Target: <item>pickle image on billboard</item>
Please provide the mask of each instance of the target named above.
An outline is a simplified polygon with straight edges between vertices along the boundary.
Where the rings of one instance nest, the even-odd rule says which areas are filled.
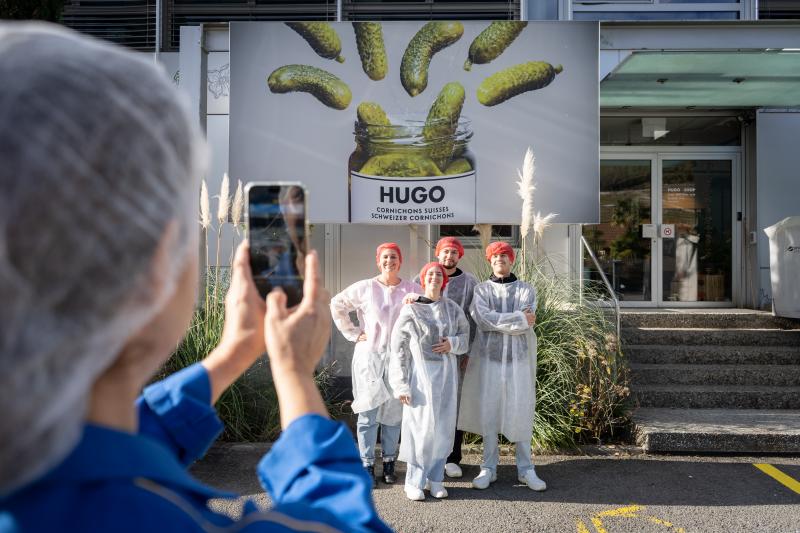
[[[528,146],[537,154],[537,199],[559,215],[558,222],[589,222],[597,219],[599,190],[598,24],[594,23],[433,21],[421,22],[284,23],[262,22],[232,23],[230,36],[231,86],[229,167],[231,174],[242,180],[291,180],[304,182],[309,190],[309,220],[316,223],[427,224],[517,223],[516,171]]]

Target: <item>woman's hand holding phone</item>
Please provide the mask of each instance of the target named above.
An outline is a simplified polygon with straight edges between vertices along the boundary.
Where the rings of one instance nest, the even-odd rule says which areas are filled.
[[[305,257],[305,271],[302,302],[294,309],[287,308],[287,296],[281,289],[275,289],[267,297],[267,311],[265,319],[266,344],[279,403],[282,427],[286,428],[294,419],[307,414],[329,415],[313,378],[313,373],[330,339],[331,322],[329,308],[330,294],[321,284],[318,257],[314,250]]]

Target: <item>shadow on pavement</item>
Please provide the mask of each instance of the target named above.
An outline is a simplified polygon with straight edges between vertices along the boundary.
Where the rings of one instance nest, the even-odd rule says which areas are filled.
[[[800,497],[754,467],[751,462],[770,462],[767,458],[755,460],[751,458],[735,459],[649,457],[644,458],[565,457],[537,458],[537,474],[549,485],[546,492],[535,492],[518,482],[515,466],[505,464],[498,467],[498,481],[481,491],[470,488],[470,482],[480,469],[474,464],[463,465],[464,477],[457,480],[445,479],[451,500],[538,502],[594,504],[615,504],[628,501],[643,505],[710,506],[798,505]],[[217,488],[243,495],[255,495],[263,492],[255,476],[255,467],[269,446],[258,444],[227,444],[215,446],[205,458],[191,467],[191,472],[201,480]],[[378,483],[375,497],[394,487],[402,487],[406,467],[401,461],[398,465],[398,484],[391,486]],[[785,473],[800,480],[800,462],[790,459],[778,467]]]

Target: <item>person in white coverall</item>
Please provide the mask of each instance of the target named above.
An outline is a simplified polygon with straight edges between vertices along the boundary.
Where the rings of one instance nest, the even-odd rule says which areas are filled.
[[[466,315],[470,327],[469,344],[473,342],[475,334],[475,324],[470,315],[469,311],[472,300],[474,289],[478,282],[475,276],[458,268],[458,263],[464,255],[464,249],[462,243],[456,237],[443,237],[436,244],[435,253],[439,263],[443,266],[448,279],[447,285],[443,288],[442,295],[452,300],[459,305]],[[456,429],[454,436],[453,447],[445,465],[445,474],[452,478],[460,478],[463,474],[460,464],[462,457],[463,431]],[[461,392],[461,384],[469,357],[468,352],[459,356],[459,399]],[[420,284],[419,276],[413,280]]]
[[[420,279],[425,293],[413,303],[404,306],[392,332],[391,355],[389,366],[389,381],[396,398],[403,402],[402,433],[399,459],[407,463],[405,490],[408,499],[419,501],[425,499],[423,489],[427,487],[434,498],[444,498],[448,495],[443,483],[445,462],[452,448],[457,416],[458,368],[457,355],[465,353],[468,347],[469,327],[466,317],[459,305],[442,295],[442,289],[448,285],[448,279],[443,266],[435,261],[425,265],[420,272]]]
[[[380,274],[376,277],[356,282],[332,298],[330,306],[334,323],[346,339],[356,343],[352,361],[353,412],[358,414],[357,425],[357,437],[362,463],[375,479],[375,449],[379,426],[381,431],[381,447],[383,463],[383,481],[388,484],[396,482],[395,462],[399,438],[402,409],[400,402],[392,397],[385,380],[386,366],[388,360],[391,331],[403,305],[404,295],[422,291],[418,285],[399,277],[402,256],[399,246],[394,243],[384,243],[377,247],[376,259]],[[354,324],[349,316],[354,311],[358,319],[358,325]]]
[[[486,258],[490,262],[493,274],[475,288],[470,313],[478,326],[463,384],[458,428],[482,435],[484,448],[480,473],[472,482],[473,488],[484,489],[497,479],[497,466],[499,459],[498,434],[502,434],[515,445],[518,480],[537,492],[546,489],[546,484],[538,478],[531,460],[531,442],[535,408],[535,399],[537,339],[532,327],[535,323],[536,293],[533,286],[517,279],[511,271],[515,252],[507,243],[495,242],[486,247]]]

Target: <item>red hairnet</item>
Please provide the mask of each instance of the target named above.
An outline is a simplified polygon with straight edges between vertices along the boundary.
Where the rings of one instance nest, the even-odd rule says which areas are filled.
[[[376,263],[379,263],[381,254],[383,250],[390,249],[396,251],[400,263],[402,263],[402,256],[401,251],[399,247],[396,243],[390,242],[386,242],[379,245],[376,250]]]
[[[425,276],[428,270],[432,268],[437,268],[442,272],[443,278],[442,285],[440,290],[443,291],[446,286],[448,282],[448,276],[443,266],[437,262],[430,262],[423,266],[419,274],[420,284],[424,290],[425,286]]]
[[[487,247],[485,252],[487,261],[490,261],[493,255],[504,254],[508,255],[510,261],[513,263],[515,259],[515,253],[512,247],[508,243],[504,242],[493,242]]]
[[[459,254],[459,258],[464,257],[464,249],[461,243],[458,238],[452,237],[445,237],[440,239],[437,243],[435,251],[437,258],[442,248],[453,248],[457,249]]]

